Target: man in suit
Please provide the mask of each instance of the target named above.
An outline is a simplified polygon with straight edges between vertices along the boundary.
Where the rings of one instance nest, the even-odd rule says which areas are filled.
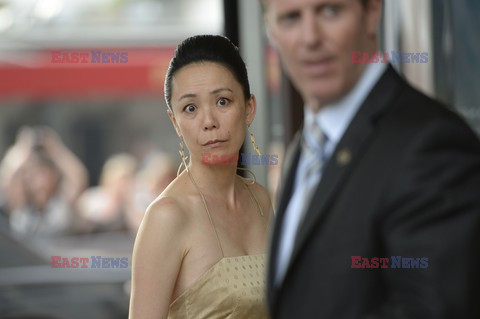
[[[278,51],[285,69],[304,100],[305,119],[303,128],[298,133],[287,152],[270,252],[267,282],[268,304],[273,319],[312,318],[331,319],[388,318],[480,318],[480,144],[478,138],[460,118],[448,109],[409,86],[388,63],[352,63],[352,52],[361,52],[370,56],[377,51],[377,32],[382,10],[382,0],[263,0],[264,14],[270,39]]]

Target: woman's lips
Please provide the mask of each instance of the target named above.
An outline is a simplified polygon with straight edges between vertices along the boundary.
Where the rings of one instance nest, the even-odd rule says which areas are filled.
[[[218,146],[220,146],[224,143],[225,143],[225,140],[211,140],[206,143],[202,145],[210,148],[220,147]]]

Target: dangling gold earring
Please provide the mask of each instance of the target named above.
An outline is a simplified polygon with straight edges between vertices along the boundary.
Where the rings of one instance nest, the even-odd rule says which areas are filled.
[[[252,131],[250,125],[247,125],[250,136],[251,142],[254,149],[258,155],[262,155],[255,141],[255,139]]]
[[[186,162],[188,158],[185,154],[184,146],[184,142],[182,137],[181,139],[180,146],[179,154],[180,153],[182,160],[177,171],[177,176],[179,176],[180,175],[182,166],[185,166],[185,168],[189,173],[187,164]]]

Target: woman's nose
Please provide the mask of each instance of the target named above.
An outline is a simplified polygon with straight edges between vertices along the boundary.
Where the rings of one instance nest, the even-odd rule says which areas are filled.
[[[214,112],[213,110],[209,110],[205,113],[203,126],[204,130],[208,130],[216,128],[218,128],[218,123],[214,114]]]

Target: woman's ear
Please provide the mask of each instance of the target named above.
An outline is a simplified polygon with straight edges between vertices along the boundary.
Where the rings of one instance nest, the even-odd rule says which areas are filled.
[[[181,134],[178,126],[176,120],[174,113],[169,109],[168,108],[167,113],[178,136],[181,138]]]
[[[246,103],[246,124],[249,125],[252,123],[256,113],[256,99],[254,95],[252,93]]]

